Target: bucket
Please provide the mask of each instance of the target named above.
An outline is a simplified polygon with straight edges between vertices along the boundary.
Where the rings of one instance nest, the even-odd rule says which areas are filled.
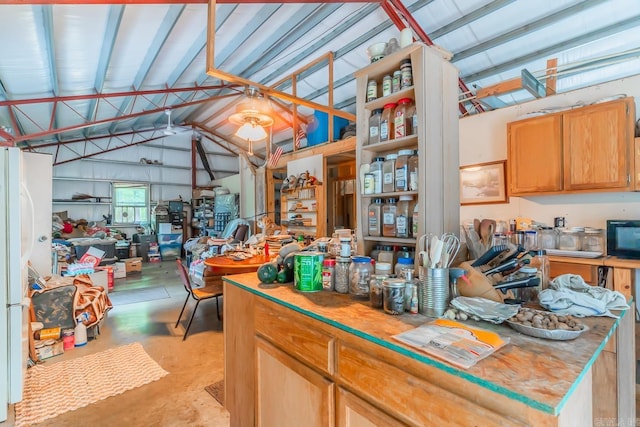
[[[324,254],[317,252],[309,252],[307,253],[296,253],[294,256],[294,288],[302,292],[315,292],[323,290],[322,277],[322,266],[324,258]]]
[[[328,142],[328,114],[324,112],[316,110],[314,113],[314,117],[313,121],[309,123],[307,131],[307,146],[317,145],[323,143]],[[341,129],[348,125],[349,121],[341,117],[334,116],[333,125],[333,136],[331,140],[334,141],[339,139]]]
[[[418,309],[419,313],[430,317],[439,317],[443,315],[449,303],[449,275],[448,268],[428,268],[426,274],[426,279],[419,281],[418,298]]]

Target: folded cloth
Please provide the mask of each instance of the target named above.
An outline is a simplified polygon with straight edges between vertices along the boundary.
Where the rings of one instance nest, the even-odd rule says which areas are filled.
[[[606,316],[615,318],[619,318],[608,310],[623,310],[629,308],[625,297],[622,293],[604,288],[589,285],[585,283],[581,276],[573,274],[564,274],[553,279],[549,284],[549,288],[540,292],[538,296],[540,305],[547,309],[556,313],[565,315],[570,314],[578,317],[597,316]]]

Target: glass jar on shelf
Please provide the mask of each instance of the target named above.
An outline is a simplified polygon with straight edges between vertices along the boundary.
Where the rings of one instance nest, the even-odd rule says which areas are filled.
[[[394,192],[395,190],[396,161],[398,157],[398,155],[394,153],[386,155],[383,165],[383,171],[382,178],[383,176],[382,189],[382,193]]]
[[[371,279],[369,283],[370,296],[371,306],[374,308],[383,308],[383,281],[389,276],[380,274],[374,274]]]
[[[352,258],[352,262],[349,268],[349,283],[350,281],[349,291],[352,297],[356,299],[369,299],[369,281],[373,275],[374,269],[373,265],[371,262],[371,258],[362,256],[357,256]]]
[[[413,150],[409,149],[399,150],[395,163],[395,181],[394,186],[396,192],[407,191],[409,190],[409,160],[413,154]]]
[[[380,121],[380,141],[387,141],[393,139],[394,133],[395,132],[394,125],[393,114],[396,104],[394,103],[389,103],[384,105],[384,106]]]
[[[382,235],[382,214],[383,202],[382,198],[373,198],[368,207],[368,212],[367,216],[368,220],[368,235],[371,236],[378,237]]]
[[[582,245],[582,250],[592,252],[604,252],[604,231],[601,229],[586,227],[584,230]]]
[[[374,194],[381,194],[383,191],[383,167],[385,158],[380,156],[375,157],[370,165],[369,173],[373,175],[374,181],[374,191],[373,189]]]
[[[397,203],[396,220],[396,237],[406,238],[410,237],[412,230],[411,222],[413,214],[414,204],[413,197],[410,195],[400,195],[398,205]]]
[[[413,134],[411,127],[412,123],[412,117],[409,115],[411,106],[413,105],[413,100],[409,98],[403,98],[399,100],[397,105],[394,110],[394,137],[395,139],[404,137]]]
[[[579,227],[573,227],[571,228],[567,228],[562,230],[559,237],[558,242],[558,248],[561,250],[580,251],[582,248],[582,236],[585,228]]]
[[[369,119],[369,133],[368,144],[375,144],[380,142],[380,123],[383,109],[374,109]]]
[[[397,213],[396,198],[388,198],[382,208],[382,216],[383,220],[382,227],[382,236],[387,237],[396,237],[396,211]]]
[[[555,229],[551,227],[543,227],[538,230],[539,237],[538,239],[540,248],[545,249],[555,249],[557,245],[557,233]]]

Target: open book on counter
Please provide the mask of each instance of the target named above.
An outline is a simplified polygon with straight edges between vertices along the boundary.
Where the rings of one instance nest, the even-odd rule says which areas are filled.
[[[467,369],[474,365],[479,361],[490,355],[510,342],[506,339],[493,332],[471,327],[456,321],[444,319],[438,319],[413,329],[394,336],[393,338],[408,345],[427,353],[452,364]]]

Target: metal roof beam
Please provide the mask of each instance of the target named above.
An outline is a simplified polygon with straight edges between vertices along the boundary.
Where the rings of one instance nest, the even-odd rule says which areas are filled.
[[[482,6],[466,14],[444,26],[430,33],[431,40],[436,39],[461,27],[484,17],[514,2],[516,0],[495,0],[490,3]]]
[[[491,39],[481,43],[475,44],[471,47],[454,54],[451,61],[456,62],[474,55],[484,52],[489,49],[493,48],[522,36],[541,29],[547,26],[574,15],[587,9],[607,1],[608,0],[585,0],[557,12],[548,15]]]
[[[546,48],[537,50],[530,53],[483,70],[462,77],[468,81],[476,81],[521,66],[535,60],[552,56],[557,56],[558,53],[566,51],[574,47],[585,45],[592,41],[596,40],[627,30],[636,26],[640,23],[640,15],[636,15],[629,18],[594,31],[557,43]]]

